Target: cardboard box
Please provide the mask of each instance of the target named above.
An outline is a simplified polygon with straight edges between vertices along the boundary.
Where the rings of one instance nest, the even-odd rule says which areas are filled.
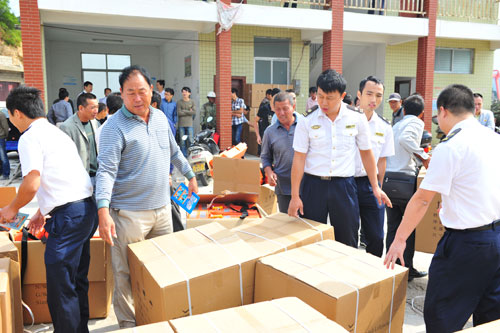
[[[17,262],[19,262],[19,257],[18,250],[14,244],[11,240],[8,232],[0,232],[0,258],[9,258]]]
[[[90,318],[103,318],[107,317],[110,306],[113,287],[113,283],[110,248],[102,239],[95,238],[90,240],[90,254],[91,258],[88,276],[89,284],[89,304]],[[35,318],[35,323],[48,323],[52,321],[47,304],[46,273],[44,260],[45,246],[41,241],[28,241],[28,260],[25,273],[22,290],[23,300],[31,309]],[[24,323],[28,324],[31,323],[31,318],[25,310],[24,315]],[[21,253],[21,242],[14,242],[20,253]]]
[[[251,107],[258,108],[263,99],[266,97],[266,91],[269,89],[273,89],[273,84],[247,84],[245,88],[244,99],[246,105]]]
[[[20,268],[19,263],[7,258],[0,258],[0,312],[1,322],[0,324],[1,332],[11,332],[22,333],[24,329],[23,325],[22,312],[21,291]]]
[[[382,259],[360,251],[337,242],[327,240],[322,242],[298,248],[293,250],[259,259],[256,267],[255,302],[290,296],[296,296],[320,312],[328,318],[333,320],[351,332],[388,332],[390,327],[390,332],[402,332],[405,309],[408,269],[397,265],[394,270],[387,269],[383,266]]]
[[[305,331],[322,333],[327,332],[347,332],[341,326],[330,320],[297,298],[291,297],[253,304],[189,317],[172,320],[170,323],[176,333],[195,332],[208,332],[224,333],[241,332],[301,332]]]
[[[111,332],[120,333],[174,333],[174,332],[170,325],[168,321],[163,321],[165,322],[161,322],[132,328],[116,330]]]
[[[16,194],[16,188],[14,187],[0,187],[0,208],[2,208],[6,206],[15,198]]]
[[[213,200],[214,203],[237,203],[244,202],[250,204],[256,204],[257,212],[253,211],[252,213],[257,213],[260,218],[267,216],[267,213],[257,204],[257,199],[259,196],[255,193],[231,193],[223,196],[219,196],[214,194],[200,194],[200,200],[197,206],[201,205],[205,208]],[[216,222],[229,229],[233,228],[249,221],[257,219],[250,216],[244,219],[240,219],[239,217],[213,218],[208,218],[206,209],[203,210],[204,218],[199,218],[200,212],[195,209],[192,214],[187,214],[186,224],[186,228],[192,228],[211,223]],[[195,216],[198,218],[192,218]]]
[[[260,186],[260,191],[258,201],[257,201],[260,207],[269,215],[279,212],[278,211],[277,196],[276,196],[274,188],[268,184],[265,184]]]
[[[141,325],[168,320],[185,316],[223,309],[253,303],[255,272],[255,262],[261,257],[320,240],[322,235],[327,238],[333,239],[333,229],[323,224],[308,221],[309,225],[301,221],[292,221],[271,216],[258,220],[248,222],[236,228],[229,230],[217,223],[213,223],[129,245],[128,254],[136,316],[136,322]]]
[[[260,193],[260,160],[233,159],[214,156],[213,163],[214,172],[213,179],[214,183],[213,192],[215,194],[219,194],[225,191],[235,192]]]
[[[445,231],[439,217],[439,211],[442,200],[440,194],[436,194],[434,198],[431,202],[427,211],[421,221],[416,228],[415,241],[415,250],[417,251],[434,254],[438,243]],[[422,169],[417,179],[417,187],[419,187],[426,173],[425,169]]]
[[[463,330],[463,332],[472,333],[485,333],[500,332],[500,320],[497,320],[471,328]]]

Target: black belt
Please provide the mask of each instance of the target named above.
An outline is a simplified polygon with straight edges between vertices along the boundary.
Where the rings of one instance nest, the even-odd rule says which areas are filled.
[[[89,176],[91,177],[95,177],[96,176],[96,172],[89,172]]]
[[[500,219],[494,221],[493,222],[486,225],[474,228],[460,229],[454,229],[445,227],[445,228],[447,231],[466,232],[481,231],[490,230],[494,230],[498,227],[500,227]]]
[[[330,181],[330,180],[334,179],[351,178],[349,177],[345,177],[329,176],[319,176],[306,173],[305,174],[305,175],[322,180]]]
[[[65,208],[72,204],[79,203],[92,200],[92,196],[91,196],[84,199],[77,200],[72,202],[69,202],[65,204],[58,206],[51,210],[48,215],[51,215],[51,217],[54,213],[63,208]]]

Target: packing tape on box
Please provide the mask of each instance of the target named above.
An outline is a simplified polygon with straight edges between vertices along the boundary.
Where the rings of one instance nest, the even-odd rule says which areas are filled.
[[[352,288],[356,291],[356,308],[355,312],[354,333],[358,332],[357,331],[357,325],[359,306],[359,299],[360,297],[359,290],[360,289],[346,281],[340,279],[328,273],[316,268],[312,266],[301,262],[294,259],[288,258],[281,254],[279,254],[281,258],[297,264],[301,265],[319,273],[320,273],[332,279],[340,282]]]
[[[334,252],[342,254],[351,258],[366,265],[370,266],[379,270],[381,269],[386,270],[386,269],[383,265],[379,266],[374,265],[358,258],[352,257],[349,254],[330,247],[325,244],[316,243],[317,246],[320,246]],[[394,297],[395,287],[395,274],[391,277],[393,278],[391,299],[390,314],[388,332],[390,333],[391,331],[392,318],[393,308]]]
[[[239,230],[234,230],[237,232],[246,234],[254,236],[271,242],[276,244],[284,248],[285,251],[287,251],[287,246],[277,241],[270,239],[267,238],[263,236],[253,233],[247,231]]]
[[[269,302],[276,307],[281,311],[287,315],[289,317],[300,325],[305,330],[310,333],[312,332],[308,327],[296,318],[293,316],[287,311],[280,306],[274,301]]]
[[[176,268],[184,277],[186,281],[187,285],[188,302],[189,310],[189,315],[192,316],[191,294],[190,291],[190,281],[188,277],[185,273],[178,265],[172,257],[167,253],[158,245],[154,239],[150,239],[151,242],[158,248],[160,252],[166,256],[172,263]]]
[[[222,333],[223,332],[219,330],[213,322],[208,316],[207,314],[203,314],[202,316],[214,330],[218,333]]]
[[[238,259],[222,245],[210,236],[206,234],[200,230],[196,227],[195,230],[213,242],[217,245],[223,250],[232,258],[233,258],[238,265],[239,266],[239,270],[240,290],[241,304],[243,305],[244,300],[243,297],[243,292],[242,271],[242,266]]]
[[[325,240],[323,238],[323,234],[321,230],[320,230],[316,227],[311,224],[300,217],[297,217],[300,221],[306,224],[315,230],[319,232],[321,237],[321,241]]]

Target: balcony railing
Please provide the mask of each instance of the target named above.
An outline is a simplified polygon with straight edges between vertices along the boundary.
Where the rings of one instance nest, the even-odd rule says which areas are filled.
[[[441,19],[458,20],[480,22],[488,21],[490,23],[496,23],[498,18],[498,6],[499,0],[440,0],[438,4],[438,15]]]

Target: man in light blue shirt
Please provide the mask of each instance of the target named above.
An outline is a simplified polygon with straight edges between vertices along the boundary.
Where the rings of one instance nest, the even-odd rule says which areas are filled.
[[[483,103],[483,96],[479,93],[474,93],[475,114],[476,119],[480,122],[480,124],[492,130],[495,130],[495,120],[493,112],[489,110],[486,110],[482,109]]]
[[[164,92],[164,98],[162,98],[161,107],[160,105],[161,110],[165,115],[168,119],[171,125],[172,130],[173,128],[173,134],[175,138],[176,132],[176,128],[178,119],[177,110],[177,104],[173,99],[174,94],[174,90],[171,88],[166,88]]]
[[[99,228],[100,236],[108,243],[112,245],[112,265],[115,284],[114,295],[114,310],[121,328],[135,326],[135,318],[127,253],[128,244],[163,235],[173,231],[171,217],[169,182],[169,174],[166,167],[173,163],[189,181],[189,196],[198,190],[195,176],[189,164],[182,154],[174,138],[166,117],[160,110],[150,107],[153,88],[150,77],[146,70],[139,66],[131,66],[124,69],[119,79],[124,106],[112,118],[107,121],[100,135],[96,197],[98,204]]]

